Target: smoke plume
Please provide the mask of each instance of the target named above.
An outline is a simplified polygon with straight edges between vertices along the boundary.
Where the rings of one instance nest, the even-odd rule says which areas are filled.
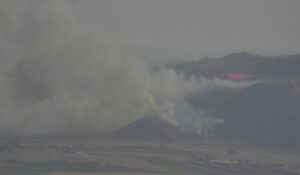
[[[153,73],[138,56],[133,49],[129,48],[126,43],[126,35],[122,33],[122,17],[108,10],[114,10],[112,1],[100,1],[98,11],[88,11],[89,7],[95,5],[93,1],[54,0],[49,1],[31,0],[1,0],[0,5],[0,135],[5,136],[9,135],[28,136],[55,135],[61,134],[72,135],[111,131],[139,117],[153,114],[168,118],[180,125],[187,126],[189,122],[181,122],[189,119],[189,115],[200,120],[202,114],[194,111],[183,101],[186,95],[202,88],[206,89],[208,83],[194,79],[188,80],[171,70],[162,69]]]

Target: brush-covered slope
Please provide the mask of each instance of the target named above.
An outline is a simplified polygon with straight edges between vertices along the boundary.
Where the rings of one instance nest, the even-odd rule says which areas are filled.
[[[174,141],[179,140],[181,139],[183,135],[182,133],[176,125],[169,121],[160,117],[154,116],[148,116],[136,120],[126,125],[115,132],[114,136],[118,138],[129,139],[143,140],[154,141]]]
[[[194,61],[189,61],[173,64],[167,65],[167,67],[174,69],[179,72],[183,73],[188,77],[192,75],[198,77],[215,78],[228,79],[228,74],[231,73],[248,75],[254,79],[268,80],[289,79],[300,78],[300,54],[298,55],[277,56],[271,57],[267,56],[255,55],[245,52],[231,54],[220,58],[204,58]]]
[[[251,86],[240,91],[224,104],[223,108],[222,116],[224,119],[224,124],[222,132],[226,134],[229,137],[237,138],[256,143],[260,145],[272,146],[290,148],[300,148],[300,82],[292,81],[282,81],[284,82],[261,83]]]

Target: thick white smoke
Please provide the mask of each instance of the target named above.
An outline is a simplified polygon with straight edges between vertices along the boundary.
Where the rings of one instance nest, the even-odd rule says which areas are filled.
[[[0,32],[1,56],[1,73],[0,77],[1,85],[1,133],[12,132],[17,134],[32,135],[65,133],[70,134],[102,130],[115,127],[126,121],[143,114],[142,97],[145,92],[143,82],[147,75],[142,70],[139,62],[126,53],[124,47],[108,29],[104,30],[93,27],[93,23],[83,21],[76,3],[67,0],[41,1],[15,1],[8,0],[0,2],[1,24]]]
[[[153,84],[150,91],[153,95],[161,115],[177,124],[181,129],[187,132],[191,132],[199,134],[205,137],[214,136],[215,134],[215,126],[220,124],[223,122],[215,116],[205,109],[194,109],[187,101],[187,97],[191,95],[200,94],[210,93],[215,90],[236,88],[247,87],[258,82],[235,82],[227,80],[222,80],[217,78],[213,79],[191,77],[188,79],[185,78],[184,74],[177,74],[174,70],[168,69],[162,69],[151,75],[151,81]]]
[[[147,67],[126,44],[126,36],[122,32],[122,22],[118,16],[111,16],[112,12],[107,15],[105,8],[111,5],[111,1],[102,1],[104,8],[99,2],[99,11],[93,11],[88,14],[95,18],[88,16],[86,12],[89,8],[89,1],[55,0],[48,1],[34,0],[1,0],[0,5],[0,130],[1,136],[12,135],[19,135],[28,136],[64,134],[68,135],[93,133],[104,131],[111,131],[136,118],[151,114],[155,114],[170,118],[176,122],[188,124],[182,120],[190,119],[186,116],[178,116],[184,114],[179,106],[185,106],[184,97],[188,94],[200,89],[208,84],[198,80],[188,80],[171,70],[163,69],[151,74]],[[193,110],[189,107],[184,107],[184,110]]]

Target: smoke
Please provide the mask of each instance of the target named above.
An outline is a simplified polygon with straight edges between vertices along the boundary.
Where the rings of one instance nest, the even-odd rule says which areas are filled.
[[[86,11],[90,6],[94,6],[96,1],[53,0],[49,1],[31,0],[2,0],[0,5],[0,131],[2,136],[12,135],[27,136],[54,135],[63,134],[68,135],[85,134],[111,131],[133,120],[146,115],[158,115],[169,119],[187,128],[188,123],[183,121],[189,120],[188,114],[198,119],[202,119],[201,115],[206,116],[195,111],[184,102],[185,96],[199,89],[206,89],[210,83],[203,83],[204,80],[193,79],[189,80],[171,70],[162,69],[152,73],[147,66],[126,43],[126,36],[122,32],[122,19],[108,10],[116,10],[110,6],[114,3],[110,1],[100,1],[99,6],[99,11]]]
[[[217,78],[213,79],[209,79],[201,77],[200,78],[190,77],[188,80],[184,75],[184,73],[177,74],[174,70],[170,69],[164,69],[164,68],[151,75],[151,81],[153,84],[151,88],[151,94],[154,94],[154,98],[156,103],[155,106],[158,106],[161,116],[171,121],[180,127],[183,131],[187,132],[196,133],[205,137],[215,136],[215,126],[222,124],[222,120],[218,119],[213,113],[204,108],[199,107],[196,109],[188,102],[187,98],[192,95],[199,95],[213,92],[224,89],[233,89],[247,87],[252,85],[258,83],[257,81],[247,82],[235,82],[227,80],[222,80]]]
[[[125,48],[116,37],[120,34],[112,35],[108,28],[101,30],[95,27],[93,23],[84,22],[78,9],[79,4],[70,1],[8,1],[1,1],[1,22],[0,36],[1,46],[1,73],[0,77],[1,95],[1,122],[0,127],[3,132],[28,135],[37,135],[67,133],[72,134],[103,130],[116,127],[122,123],[142,114],[144,110],[142,104],[145,91],[143,83],[145,75],[139,62],[127,53]]]

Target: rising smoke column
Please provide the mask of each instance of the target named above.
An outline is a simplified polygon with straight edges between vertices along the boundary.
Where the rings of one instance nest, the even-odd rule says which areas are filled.
[[[142,115],[143,111],[142,103],[144,94],[143,77],[147,79],[138,61],[130,56],[116,38],[119,34],[112,35],[107,28],[102,30],[95,28],[93,23],[83,21],[76,3],[67,0],[63,1],[58,0],[50,1],[8,1],[1,1],[1,28],[0,32],[1,50],[1,73],[0,77],[1,85],[1,121],[0,128],[4,133],[31,135],[58,134],[62,133],[71,134],[105,130],[109,128],[113,128],[130,119]]]
[[[208,88],[200,80],[187,80],[172,70],[162,69],[152,73],[147,66],[126,43],[126,35],[122,30],[122,18],[114,13],[113,2],[108,0],[99,2],[99,10],[86,13],[90,6],[90,1],[54,0],[49,1],[31,0],[1,0],[0,5],[0,136],[15,136],[72,135],[97,133],[105,131],[109,132],[129,122],[146,115],[153,114],[170,119],[180,125],[189,128],[191,119],[199,121],[200,125],[192,126],[192,128],[203,127],[202,119],[206,114],[195,111],[184,102],[184,97],[196,90]]]

